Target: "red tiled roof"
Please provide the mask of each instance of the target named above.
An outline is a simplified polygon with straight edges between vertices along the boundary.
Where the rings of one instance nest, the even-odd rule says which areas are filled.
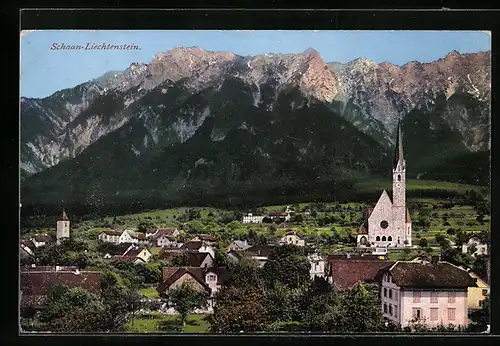
[[[33,238],[36,242],[40,242],[47,243],[53,242],[53,238],[46,234],[41,234],[43,235],[37,235],[33,236]]]
[[[61,219],[61,221],[69,221],[69,219],[66,214],[64,209],[63,208],[63,213]]]
[[[474,280],[467,272],[445,262],[440,262],[436,264],[427,263],[397,262],[392,268],[386,268],[381,272],[390,272],[395,284],[402,287],[425,288],[457,288],[476,287]]]
[[[247,252],[250,256],[268,256],[270,252],[276,248],[276,246],[272,245],[255,245],[251,247],[243,251],[243,252]]]
[[[198,252],[188,251],[187,253],[186,251],[187,259],[187,265],[190,267],[200,267],[203,262],[206,258],[208,256],[212,256],[208,253],[202,253]]]
[[[173,267],[171,271],[163,271],[164,277],[162,283],[158,285],[157,290],[158,292],[162,292],[167,289],[180,278],[186,273],[192,277],[202,285],[206,290],[211,291],[211,290],[204,280],[203,269],[198,267]],[[171,274],[167,277],[165,277],[165,274]]]
[[[158,232],[160,232],[163,234],[170,234],[174,233],[177,229],[178,228],[159,228],[155,229],[147,229],[146,232],[148,234],[154,234]]]
[[[392,261],[379,260],[341,259],[336,259],[332,260],[328,260],[333,282],[341,289],[349,289],[359,283],[367,283],[374,282],[380,269],[390,266],[395,263]]]
[[[82,272],[78,273],[72,272],[48,271],[30,271],[30,272],[21,272],[21,281],[20,285],[22,292],[22,300],[21,305],[25,306],[29,306],[33,304],[43,304],[47,296],[51,293],[52,289],[58,285],[65,285],[71,287],[80,287],[95,293],[99,293],[101,285],[101,277],[99,272]]]
[[[290,214],[287,212],[271,212],[267,214],[269,215],[267,216],[286,216]]]
[[[36,249],[35,248],[35,246],[32,240],[21,239],[21,244],[27,247],[32,250]]]
[[[182,249],[193,250],[197,250],[201,248],[203,244],[202,241],[189,241],[185,243],[179,248]]]
[[[205,241],[216,241],[217,239],[213,236],[206,234],[198,234],[197,236],[200,240]]]
[[[119,236],[123,233],[118,231],[112,230],[105,230],[101,232],[101,234],[103,233],[107,235],[114,236]]]
[[[137,233],[136,235],[137,239],[141,240],[145,240],[147,239],[146,235],[141,233]]]

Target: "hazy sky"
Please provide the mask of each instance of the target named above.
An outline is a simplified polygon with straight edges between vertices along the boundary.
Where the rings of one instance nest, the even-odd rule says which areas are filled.
[[[21,95],[28,97],[46,97],[59,90],[71,87],[100,76],[108,71],[124,70],[133,62],[150,62],[156,53],[168,50],[176,46],[190,47],[195,46],[208,50],[230,51],[240,55],[253,55],[269,53],[299,53],[310,47],[318,50],[326,62],[336,61],[343,63],[362,57],[379,63],[385,61],[395,64],[402,65],[413,60],[428,62],[436,60],[455,50],[461,53],[465,53],[489,50],[491,45],[491,36],[486,32],[442,31],[266,31],[81,31],[61,31],[51,30],[23,33],[21,41]],[[69,45],[85,45],[89,43],[120,45],[125,44],[136,44],[141,50],[120,51],[104,50],[50,50],[53,43]]]

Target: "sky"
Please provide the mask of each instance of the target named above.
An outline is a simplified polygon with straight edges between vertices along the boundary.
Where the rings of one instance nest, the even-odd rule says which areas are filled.
[[[440,59],[453,50],[463,53],[491,50],[491,37],[489,33],[477,31],[310,31],[197,31],[193,30],[177,31],[172,30],[166,31],[95,31],[45,30],[41,31],[21,32],[21,96],[39,98],[48,96],[59,90],[72,87],[98,77],[109,71],[123,71],[134,62],[149,63],[158,52],[164,52],[177,46],[188,47],[194,46],[213,51],[228,51],[244,56],[271,53],[300,53],[311,47],[318,51],[326,62],[336,62],[345,63],[358,58],[364,58],[380,63],[385,61],[398,65],[403,65],[410,61],[430,62]],[[120,45],[136,45],[140,50],[57,50],[51,49],[54,43],[68,45],[80,45],[84,46],[88,43]]]

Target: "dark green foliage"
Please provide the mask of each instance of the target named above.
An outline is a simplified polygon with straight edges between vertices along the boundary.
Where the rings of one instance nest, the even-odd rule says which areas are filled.
[[[310,266],[309,261],[302,248],[298,246],[290,245],[286,244],[275,248],[269,255],[266,263],[263,268],[263,276],[269,285],[273,286],[276,281],[291,288],[297,288],[301,286],[310,279]]]
[[[172,307],[179,313],[180,319],[184,326],[188,316],[193,310],[206,307],[209,296],[209,292],[203,290],[201,291],[193,286],[189,281],[184,281],[181,285],[173,289],[169,290],[166,294],[166,298],[170,306]]]

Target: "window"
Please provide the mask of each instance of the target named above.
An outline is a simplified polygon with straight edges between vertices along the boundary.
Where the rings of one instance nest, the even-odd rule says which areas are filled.
[[[421,309],[419,308],[413,308],[413,317],[417,319],[417,320],[421,319]]]
[[[392,237],[390,235],[387,239],[388,241],[392,241]]]
[[[208,281],[216,281],[216,275],[212,274],[209,274],[208,277]]]
[[[388,308],[387,310],[387,305],[388,304],[384,303],[384,313],[387,313]]]
[[[455,319],[455,310],[457,309],[453,308],[448,308],[448,320],[450,321],[454,321]]]
[[[388,222],[386,220],[382,220],[384,221],[381,221],[380,226],[382,229],[386,229],[388,226]]]
[[[382,241],[386,241],[386,237],[384,235],[382,238]]]
[[[430,311],[430,320],[433,321],[437,321],[438,319],[438,308],[431,308]]]
[[[449,292],[448,295],[448,303],[455,303],[455,292]]]
[[[395,304],[394,309],[394,317],[398,317],[398,308]]]
[[[398,174],[397,179],[400,183],[401,180],[401,175]]]
[[[482,295],[485,296],[489,295],[488,294],[488,290],[487,289],[483,289],[482,291]]]
[[[392,291],[393,290],[389,289],[389,298],[392,299]]]
[[[384,297],[387,297],[387,288],[384,288]]]
[[[398,298],[398,291],[394,291],[394,299],[397,300]]]
[[[377,236],[376,239],[376,241],[380,241],[380,236]]]
[[[482,307],[482,306],[484,302],[485,301],[481,300],[479,302],[479,306]]]
[[[391,315],[392,317],[393,312],[393,308],[391,304],[389,304],[389,315]]]
[[[413,302],[416,303],[420,303],[421,301],[421,292],[417,291],[413,291]]]
[[[438,303],[438,292],[431,292],[430,302],[433,303]]]

